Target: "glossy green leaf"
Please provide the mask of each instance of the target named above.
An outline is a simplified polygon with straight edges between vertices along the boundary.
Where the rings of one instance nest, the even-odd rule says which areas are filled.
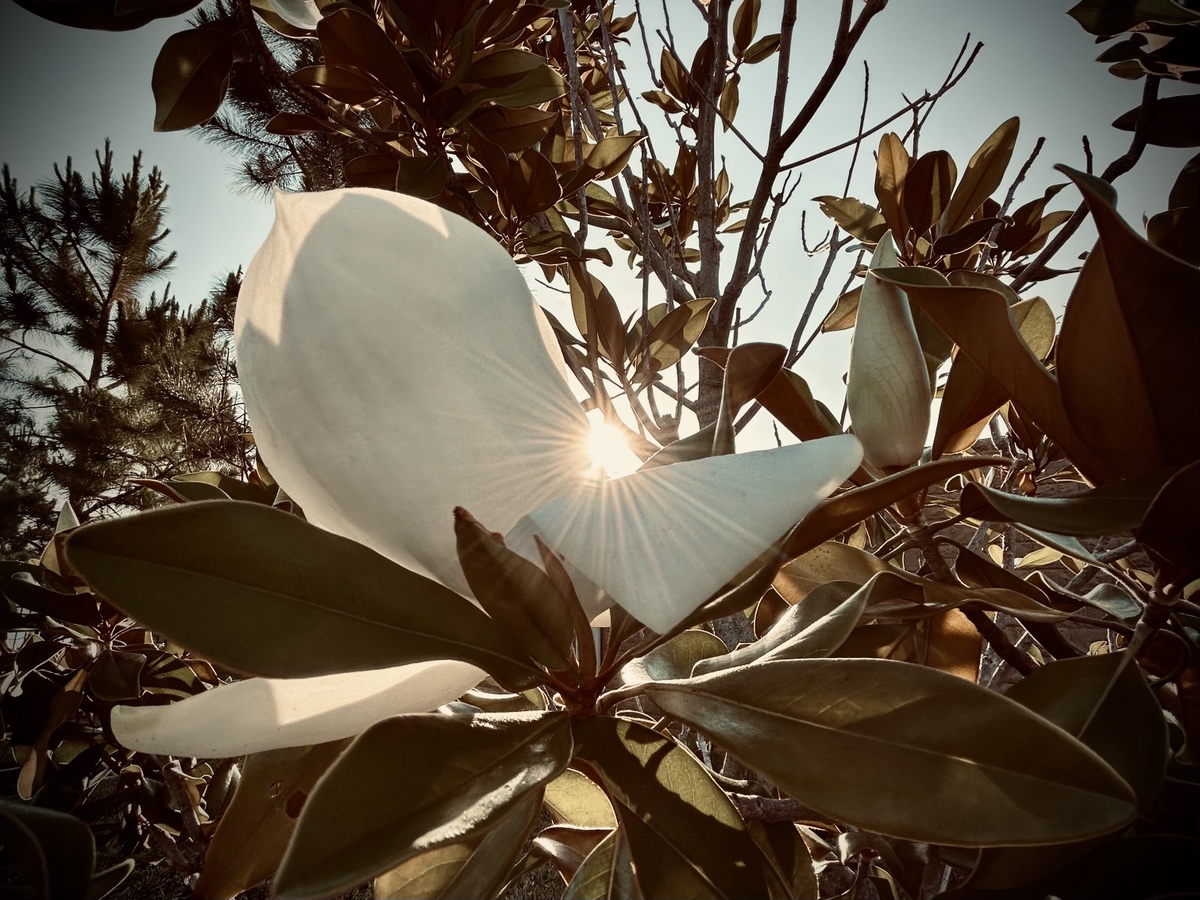
[[[397,47],[374,18],[355,8],[341,7],[324,16],[318,24],[316,29],[326,64],[332,66],[352,66],[369,73],[381,82],[394,98],[413,107],[419,107],[424,98],[411,70]]]
[[[155,132],[176,131],[206,123],[216,114],[225,97],[234,60],[234,38],[218,27],[202,26],[174,34],[166,40],[156,59],[151,80],[156,106],[154,125]]]
[[[90,829],[81,819],[65,813],[5,799],[0,801],[0,844],[12,857],[23,877],[14,887],[19,888],[23,884],[32,888],[32,896],[41,900],[74,900],[87,895],[95,861],[95,842]]]
[[[281,749],[251,754],[246,757],[240,779],[232,800],[220,819],[205,855],[200,877],[194,888],[195,896],[231,897],[256,885],[271,875],[278,867],[294,830],[299,811],[318,780],[350,743],[347,739],[319,745]]]
[[[181,15],[199,5],[199,0],[159,0],[155,2],[142,2],[131,6],[118,0],[41,0],[15,0],[19,6],[40,17],[49,21],[77,28],[112,31],[123,31],[137,29],[156,19]]]
[[[565,881],[569,883],[574,877],[585,860],[603,840],[612,834],[613,828],[583,828],[567,825],[552,825],[541,830],[533,842],[535,848],[549,858]]]
[[[547,811],[556,823],[592,828],[615,828],[617,823],[611,804],[603,790],[583,774],[573,769],[567,769],[546,785],[544,800]]]
[[[1108,36],[1131,29],[1144,22],[1158,22],[1168,24],[1183,24],[1195,21],[1198,15],[1169,0],[1082,0],[1069,10],[1068,14],[1090,33],[1099,36]]]
[[[862,241],[873,244],[879,240],[888,227],[883,215],[877,210],[852,197],[840,198],[827,195],[814,198],[819,204],[821,211],[845,231]]]
[[[957,176],[955,164],[949,153],[943,150],[936,150],[923,155],[913,163],[905,178],[903,188],[903,202],[905,214],[912,229],[918,237],[925,235],[934,223],[938,221],[950,200]]]
[[[960,846],[1019,845],[1075,840],[1112,831],[1132,820],[1135,812],[1132,790],[1099,755],[1015,702],[959,678],[919,666],[885,660],[810,659],[769,662],[684,681],[647,686],[646,693],[667,712],[705,734],[794,797],[835,819],[881,834]]]
[[[608,837],[601,841],[582,863],[564,893],[563,900],[642,900],[643,895],[635,877],[628,839],[622,831],[614,830]]]
[[[1140,808],[1147,809],[1161,785],[1168,755],[1167,732],[1161,709],[1137,666],[1124,652],[1057,661],[1040,668],[1010,688],[1007,696],[1048,719],[1099,753],[1133,788]],[[968,883],[973,888],[984,890],[1006,889],[1026,884],[1054,871],[1091,848],[1093,841],[1039,848],[996,848],[983,851]]]
[[[1152,414],[1165,465],[1185,465],[1200,457],[1200,418],[1193,413],[1200,407],[1200,354],[1196,353],[1194,336],[1200,332],[1200,305],[1193,299],[1200,295],[1200,269],[1145,241],[1115,212],[1115,192],[1101,179],[1059,166],[1078,185],[1096,222],[1115,301],[1102,309],[1109,314],[1112,329],[1127,341],[1130,356],[1136,361]],[[1078,300],[1072,293],[1064,319],[1064,338],[1072,305]]]
[[[305,806],[273,887],[277,897],[300,898],[343,891],[364,880],[387,872],[419,853],[495,828],[503,817],[567,767],[572,751],[571,731],[565,713],[481,714],[467,718],[436,714],[413,714],[382,720],[358,737],[317,785]]]
[[[1156,100],[1146,130],[1148,144],[1166,147],[1200,147],[1200,96],[1192,93],[1178,96],[1160,97]],[[1112,124],[1115,129],[1133,132],[1136,127],[1142,111],[1140,105],[1119,116]]]
[[[1006,401],[1004,390],[965,354],[961,353],[954,358],[943,392],[931,454],[935,460],[945,452],[960,452],[972,446],[991,417]],[[1010,316],[1033,353],[1041,359],[1048,355],[1053,345],[1055,330],[1055,317],[1047,302],[1039,297],[1018,301],[1010,310]]]
[[[362,545],[320,529],[292,515],[260,504],[228,501],[185,504],[85,526],[72,533],[66,548],[72,566],[98,591],[131,616],[203,656],[238,671],[274,677],[298,677],[389,667],[422,660],[459,659],[481,666],[510,688],[529,688],[539,677],[520,651],[484,613],[453,591],[407,570]]]
[[[493,106],[474,114],[470,119],[470,126],[509,153],[519,153],[538,144],[549,132],[559,115],[557,110],[543,110],[535,108],[508,108]]]
[[[727,648],[722,640],[710,632],[692,629],[682,632],[644,656],[636,658],[624,666],[619,674],[619,681],[625,685],[639,684],[654,681],[689,677],[695,665],[702,665],[711,658],[725,655]]]
[[[965,226],[972,216],[980,207],[1000,186],[1012,154],[1019,131],[1019,118],[1014,116],[1002,123],[983,143],[971,158],[939,222],[939,230],[944,235],[952,234]]]
[[[879,207],[892,234],[906,235],[908,230],[908,221],[903,211],[902,196],[903,183],[913,161],[899,137],[894,132],[886,132],[881,139],[877,155],[877,166],[874,188]]]
[[[1130,530],[1140,522],[1154,497],[1174,471],[1161,469],[1137,478],[1079,492],[1070,496],[1052,498],[1011,494],[975,483],[966,484],[960,499],[960,510],[971,517],[991,521],[1015,521],[1044,531],[1072,535],[1097,535]]]
[[[471,590],[480,604],[525,652],[551,670],[568,669],[570,648],[575,634],[568,603],[545,573],[533,563],[509,549],[465,510],[458,508],[455,512],[455,529],[459,559]]]
[[[577,720],[574,725],[578,756],[598,773],[614,803],[627,840],[639,884],[645,897],[766,897],[761,855],[732,804],[701,764],[683,748],[636,723],[603,717]]]
[[[779,619],[759,640],[729,653],[698,660],[689,673],[696,676],[744,665],[781,659],[817,658],[830,655],[841,645],[857,625],[865,607],[867,594],[851,582],[831,581],[812,591],[799,603],[790,606]]]
[[[1156,557],[1170,565],[1171,571],[1168,576],[1179,587],[1200,575],[1200,460],[1182,469],[1171,477],[1154,498],[1138,526],[1134,530],[1140,541],[1152,550]]]
[[[959,348],[999,385],[1008,397],[1063,449],[1072,461],[1094,482],[1113,481],[1120,475],[1079,436],[1064,411],[1056,380],[1024,340],[1011,320],[1007,300],[1001,293],[978,287],[941,286],[913,282],[910,268],[877,271],[877,277],[891,279],[905,290],[911,300],[924,311]]]
[[[888,506],[934,484],[943,483],[953,475],[994,464],[1000,460],[985,458],[960,458],[943,460],[913,467],[874,482],[848,490],[819,504],[790,535],[784,549],[786,558],[794,558],[835,537]]]
[[[541,809],[540,792],[531,791],[488,830],[482,834],[435,847],[417,854],[374,880],[374,896],[381,898],[431,898],[484,898],[497,896],[535,826]]]

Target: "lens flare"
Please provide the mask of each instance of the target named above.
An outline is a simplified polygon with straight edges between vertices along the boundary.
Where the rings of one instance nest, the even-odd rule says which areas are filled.
[[[587,440],[587,449],[591,464],[591,472],[598,477],[617,478],[630,474],[638,469],[642,463],[630,448],[621,430],[605,421],[598,412],[588,416],[591,430]]]

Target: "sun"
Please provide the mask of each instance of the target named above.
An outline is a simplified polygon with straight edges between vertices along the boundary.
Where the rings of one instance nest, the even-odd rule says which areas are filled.
[[[630,474],[640,466],[641,462],[630,448],[621,430],[617,427],[606,422],[599,413],[588,415],[591,428],[587,441],[587,449],[591,464],[590,470],[599,477],[618,478]]]

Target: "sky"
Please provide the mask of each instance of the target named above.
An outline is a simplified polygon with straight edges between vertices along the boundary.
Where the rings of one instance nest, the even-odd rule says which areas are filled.
[[[1093,60],[1101,48],[1065,13],[1072,3],[1053,0],[893,0],[868,29],[838,88],[788,158],[803,157],[854,136],[862,100],[863,59],[870,63],[868,125],[884,119],[910,98],[940,86],[966,34],[986,44],[973,68],[936,109],[923,133],[920,150],[949,149],[961,171],[978,145],[1009,115],[1021,116],[1021,133],[1009,171],[1012,176],[1042,135],[1047,145],[1015,198],[1018,205],[1065,178],[1050,169],[1055,162],[1083,168],[1081,135],[1089,135],[1098,171],[1126,149],[1129,135],[1109,127],[1112,120],[1138,103],[1142,83],[1118,80]],[[171,288],[184,303],[199,300],[217,277],[247,263],[269,230],[273,215],[268,200],[235,192],[233,157],[190,132],[154,134],[150,75],[157,50],[169,35],[186,27],[185,18],[166,19],[127,33],[84,32],[41,21],[8,0],[0,0],[0,157],[25,186],[51,176],[53,164],[73,156],[76,167],[89,172],[95,150],[109,137],[122,171],[139,149],[147,165],[159,166],[169,186],[168,247],[178,252]],[[741,339],[788,342],[823,260],[806,256],[801,243],[800,212],[807,212],[810,247],[827,229],[813,197],[843,192],[849,152],[804,168],[800,187],[778,224],[765,269],[772,300]],[[1120,211],[1134,223],[1165,208],[1170,187],[1189,152],[1149,147],[1138,167],[1117,182]],[[827,61],[838,4],[835,0],[801,0],[791,92],[793,114]],[[839,407],[849,339],[845,333],[820,337],[797,368],[831,407]],[[774,61],[744,73],[737,125],[752,141],[765,135]],[[688,60],[700,40],[691,2],[646,3],[649,38],[656,43],[664,6],[671,12],[673,33]],[[738,199],[751,189],[757,172],[754,158],[729,133],[721,138]],[[597,269],[627,313],[640,305],[640,292],[618,253],[613,270]],[[873,203],[871,154],[878,136],[867,139],[848,193]],[[837,269],[816,309],[819,318],[831,305],[848,269],[849,257]],[[1058,261],[1063,266],[1093,243],[1094,232],[1085,227]],[[763,0],[759,34],[766,34],[782,6],[781,0]],[[534,287],[550,310],[567,315],[560,297]],[[1079,195],[1068,187],[1050,208],[1072,208]],[[1066,285],[1046,287],[1042,292],[1061,309]],[[767,440],[765,417],[751,443]],[[751,310],[762,297],[752,289],[745,300]],[[630,68],[641,58],[641,47],[634,45]],[[633,8],[627,0],[618,0],[619,14]],[[656,59],[662,44],[651,44]]]

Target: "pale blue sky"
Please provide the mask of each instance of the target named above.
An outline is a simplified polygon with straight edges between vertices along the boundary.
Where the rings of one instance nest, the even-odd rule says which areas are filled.
[[[1083,167],[1080,135],[1089,134],[1099,170],[1127,147],[1128,135],[1110,128],[1112,119],[1138,103],[1141,83],[1119,81],[1093,60],[1099,48],[1065,13],[1070,2],[1034,0],[894,0],[870,27],[836,94],[790,157],[799,158],[854,135],[861,101],[862,58],[871,61],[870,124],[896,109],[902,92],[911,97],[939,86],[967,31],[987,46],[954,93],[942,100],[923,134],[921,150],[947,148],[962,169],[976,147],[1001,121],[1014,114],[1022,117],[1021,135],[1010,171],[1014,173],[1042,134],[1047,145],[1016,200],[1022,203],[1062,177],[1049,169],[1055,161]],[[272,212],[265,200],[232,193],[234,160],[191,133],[154,134],[150,73],[159,47],[168,35],[187,26],[183,18],[168,19],[129,33],[83,32],[42,22],[7,0],[0,0],[0,74],[5,90],[0,105],[0,156],[26,186],[49,175],[51,164],[72,155],[80,169],[90,168],[93,152],[109,136],[121,166],[140,148],[147,163],[161,167],[170,186],[170,247],[180,254],[172,279],[175,292],[184,301],[199,299],[215,275],[247,263],[270,226]],[[743,339],[788,341],[821,260],[807,260],[800,247],[799,211],[808,211],[810,238],[819,237],[826,224],[810,197],[841,193],[848,154],[808,167],[794,203],[778,225],[766,275],[774,299]],[[1189,152],[1151,147],[1138,168],[1117,183],[1123,213],[1134,222],[1163,209],[1171,183]],[[802,2],[792,93],[796,109],[827,59],[836,1]],[[822,338],[798,367],[830,405],[840,404],[840,382],[847,357],[845,336]],[[738,125],[752,140],[763,135],[773,70],[771,62],[744,76]],[[752,159],[729,134],[723,139],[738,200],[757,174]],[[699,39],[687,22],[695,17],[690,3],[669,0],[675,34],[689,59]],[[850,194],[871,199],[873,137],[861,157]],[[632,311],[641,292],[615,272],[597,270]],[[764,0],[759,34],[766,34],[781,5],[780,0]],[[845,276],[843,265],[818,307],[823,313]],[[1074,255],[1086,249],[1095,237],[1085,231],[1070,247]],[[1056,207],[1073,207],[1079,195],[1067,188]],[[661,15],[660,4],[651,3],[648,17]],[[630,58],[632,67],[642,58],[639,48]],[[659,22],[649,21],[651,40]]]

